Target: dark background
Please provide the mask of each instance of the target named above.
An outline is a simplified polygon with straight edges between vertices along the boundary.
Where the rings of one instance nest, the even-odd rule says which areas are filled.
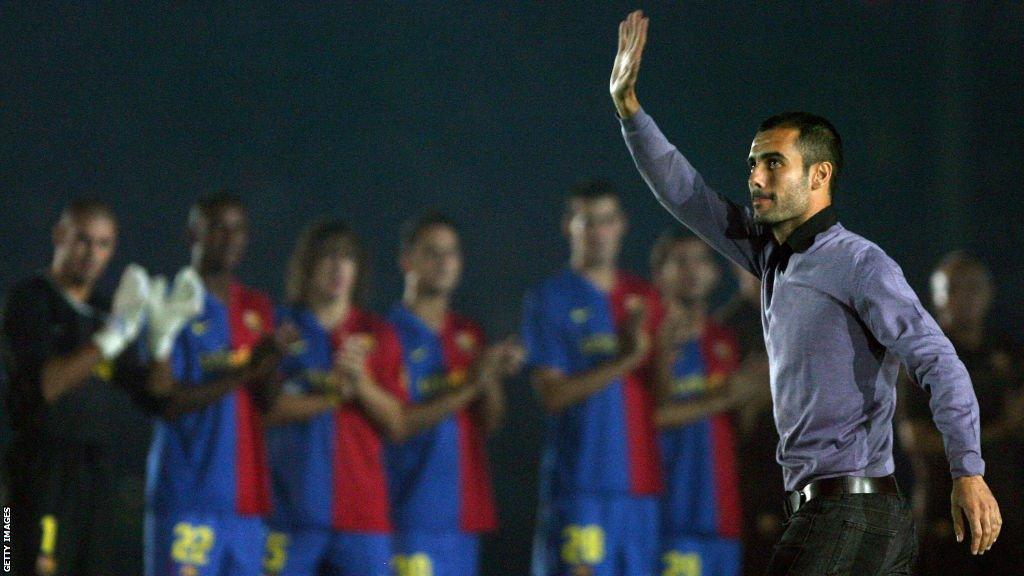
[[[280,297],[284,263],[299,229],[311,219],[330,215],[350,221],[374,254],[373,308],[383,310],[400,295],[401,280],[394,265],[399,224],[411,215],[438,208],[461,222],[468,263],[458,305],[496,337],[516,330],[521,296],[527,287],[564,265],[567,254],[559,230],[561,200],[568,187],[582,178],[601,177],[618,183],[632,221],[623,263],[644,272],[648,247],[671,219],[649,195],[624,148],[606,87],[616,43],[616,26],[634,3],[468,3],[425,2],[364,4],[293,2],[274,7],[200,7],[185,3],[153,5],[5,3],[0,9],[0,290],[49,262],[49,229],[65,200],[84,193],[113,201],[122,222],[122,242],[106,282],[109,286],[129,260],[166,274],[187,262],[183,219],[196,196],[221,185],[236,189],[249,203],[254,227],[250,252],[240,277]],[[903,265],[911,284],[924,293],[930,269],[948,249],[971,248],[993,267],[999,289],[995,320],[1014,336],[1020,325],[1024,283],[1020,261],[1024,134],[1024,4],[1020,2],[876,2],[643,3],[652,20],[639,93],[647,110],[713,185],[741,200],[745,195],[745,158],[756,124],[775,111],[804,109],[830,117],[845,138],[847,168],[836,200],[844,225],[874,240]],[[504,527],[485,549],[485,574],[525,573],[533,519],[541,414],[525,383],[511,386],[511,420],[492,443],[492,460]],[[142,425],[126,456],[125,507],[137,511],[147,432]],[[122,561],[133,571],[131,546]]]

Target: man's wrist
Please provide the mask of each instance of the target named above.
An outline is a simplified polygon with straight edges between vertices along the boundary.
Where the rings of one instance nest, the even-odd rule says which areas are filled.
[[[638,113],[641,108],[638,100],[634,91],[632,90],[620,97],[616,97],[614,100],[618,115],[622,119],[629,119]]]

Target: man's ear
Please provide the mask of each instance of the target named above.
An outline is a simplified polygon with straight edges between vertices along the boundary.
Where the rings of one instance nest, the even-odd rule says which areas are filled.
[[[827,188],[830,189],[834,168],[834,165],[828,161],[824,161],[814,164],[811,168],[811,180],[810,185],[811,189]]]

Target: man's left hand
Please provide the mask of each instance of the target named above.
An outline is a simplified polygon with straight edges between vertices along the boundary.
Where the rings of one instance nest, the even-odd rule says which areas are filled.
[[[981,475],[961,477],[954,479],[951,501],[951,510],[956,538],[958,542],[964,541],[964,516],[966,516],[971,533],[971,553],[975,555],[982,554],[990,549],[999,535],[1002,524],[1002,520],[998,504]]]

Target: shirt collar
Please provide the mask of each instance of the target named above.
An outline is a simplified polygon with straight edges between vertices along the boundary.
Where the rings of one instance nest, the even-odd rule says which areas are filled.
[[[831,204],[815,214],[801,225],[794,229],[785,242],[794,253],[802,253],[808,249],[814,244],[815,238],[818,234],[828,229],[837,223],[838,219],[836,211]]]

